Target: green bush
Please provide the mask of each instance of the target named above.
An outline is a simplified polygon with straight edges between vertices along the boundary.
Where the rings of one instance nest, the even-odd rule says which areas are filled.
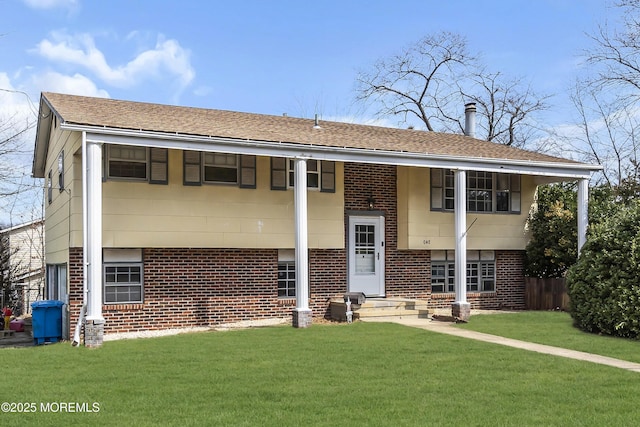
[[[537,208],[531,214],[529,220],[529,226],[531,233],[531,239],[525,250],[525,260],[524,265],[526,277],[553,278],[564,277],[567,269],[576,262],[577,254],[577,224],[576,215],[577,197],[574,184],[556,184],[537,187]]]
[[[586,331],[636,339],[640,337],[640,201],[635,201],[616,211],[611,217],[591,226],[589,239],[583,248],[576,264],[569,269],[567,276],[567,283],[571,304],[571,314],[577,327]]]

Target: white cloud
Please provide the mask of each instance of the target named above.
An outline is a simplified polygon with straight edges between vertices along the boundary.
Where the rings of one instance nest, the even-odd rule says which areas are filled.
[[[109,94],[106,90],[98,88],[94,82],[84,75],[77,73],[71,76],[58,73],[53,71],[49,71],[32,77],[33,86],[38,88],[43,91],[57,92],[67,94],[87,96],[109,98]]]
[[[162,36],[158,37],[155,47],[142,52],[126,64],[113,66],[108,63],[103,52],[96,47],[93,36],[89,34],[68,35],[63,33],[51,33],[51,38],[42,40],[37,46],[36,52],[45,58],[54,62],[70,64],[86,68],[102,81],[115,87],[126,88],[134,86],[151,77],[160,78],[177,77],[181,89],[187,86],[196,76],[190,62],[190,52],[180,46],[178,42],[172,39],[166,40]]]
[[[36,9],[42,9],[65,8],[71,8],[77,6],[79,0],[23,0],[24,3],[29,7]]]

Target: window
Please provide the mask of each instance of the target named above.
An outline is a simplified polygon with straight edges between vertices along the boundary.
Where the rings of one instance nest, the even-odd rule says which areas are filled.
[[[319,162],[316,160],[307,160],[307,187],[316,189],[319,188],[320,179],[319,168]],[[293,159],[289,159],[288,164],[288,187],[294,187],[295,183],[294,176],[294,166],[295,162]]]
[[[105,287],[105,293],[104,297],[105,303],[123,303],[142,302],[142,266],[139,264],[125,264],[111,265],[105,265],[105,275],[104,279]]]
[[[152,184],[168,184],[168,149],[162,148],[152,148],[114,145],[108,145],[106,148],[106,178],[111,178],[141,181],[147,181]]]
[[[494,212],[521,213],[520,202],[520,175],[505,174],[480,171],[467,171],[467,195],[466,200],[468,212]],[[431,210],[454,210],[454,175],[453,170],[431,169]]]
[[[50,300],[61,300],[66,303],[68,303],[66,296],[67,294],[67,268],[66,264],[47,264],[46,269],[47,269],[46,284],[46,298]]]
[[[47,180],[47,199],[49,204],[53,203],[52,202],[53,194],[52,173],[51,169],[48,173]]]
[[[104,301],[106,304],[115,303],[139,303],[143,301],[143,272],[142,253],[140,249],[104,249]]]
[[[183,184],[190,186],[198,186],[203,183],[226,184],[238,184],[240,188],[256,188],[257,172],[257,160],[256,156],[250,155],[240,155],[216,153],[203,153],[195,151],[183,151]]]
[[[467,278],[467,292],[491,292],[495,291],[495,255],[494,251],[484,251],[473,250],[467,252],[467,264],[466,268]],[[432,251],[431,270],[431,275],[432,293],[450,293],[455,292],[455,252],[450,250],[447,251],[439,250]]]
[[[204,182],[211,183],[232,183],[234,184],[238,182],[238,160],[236,154],[208,153],[204,153]]]
[[[293,298],[296,296],[295,291],[295,254],[293,250],[279,250],[278,259],[278,298]]]
[[[108,145],[108,157],[107,174],[108,178],[124,178],[138,180],[147,180],[147,148],[143,147],[138,147],[114,145]]]
[[[61,151],[58,157],[58,184],[59,190],[60,192],[64,191],[64,151]]]
[[[492,212],[493,174],[489,172],[468,171],[467,174],[467,210],[471,212]]]
[[[335,192],[335,162],[313,160],[311,159],[307,161],[307,188],[314,189],[318,189],[322,192]],[[291,159],[277,158],[271,158],[271,186],[272,190],[284,190],[295,187],[295,160]]]

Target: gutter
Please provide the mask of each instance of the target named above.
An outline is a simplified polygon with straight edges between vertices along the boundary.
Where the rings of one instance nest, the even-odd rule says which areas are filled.
[[[365,149],[346,147],[333,147],[296,143],[238,139],[230,138],[198,136],[191,135],[129,130],[62,123],[59,127],[63,130],[85,132],[88,141],[110,144],[152,147],[209,152],[287,157],[305,156],[311,159],[320,160],[422,167],[442,168],[556,177],[573,179],[590,178],[592,172],[601,170],[602,166],[577,163],[543,162],[439,155],[435,154]]]

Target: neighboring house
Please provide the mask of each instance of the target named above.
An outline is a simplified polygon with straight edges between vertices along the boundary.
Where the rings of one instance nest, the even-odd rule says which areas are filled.
[[[0,235],[8,241],[10,271],[12,272],[11,285],[19,299],[19,303],[15,310],[17,315],[31,313],[31,302],[43,299],[45,282],[44,273],[44,220],[40,219],[1,230]]]
[[[423,298],[433,307],[452,307],[455,313],[467,316],[469,307],[524,309],[523,252],[527,242],[526,222],[539,183],[579,180],[580,245],[585,239],[587,183],[594,166],[478,140],[469,136],[233,112],[44,93],[41,98],[33,167],[33,176],[47,178],[46,243],[47,268],[65,272],[49,275],[50,285],[68,291],[71,320],[77,321],[83,302],[86,307],[85,344],[100,345],[103,333],[213,325],[240,320],[292,316],[293,326],[309,326],[313,316],[327,316],[329,301],[350,291],[377,297]]]

